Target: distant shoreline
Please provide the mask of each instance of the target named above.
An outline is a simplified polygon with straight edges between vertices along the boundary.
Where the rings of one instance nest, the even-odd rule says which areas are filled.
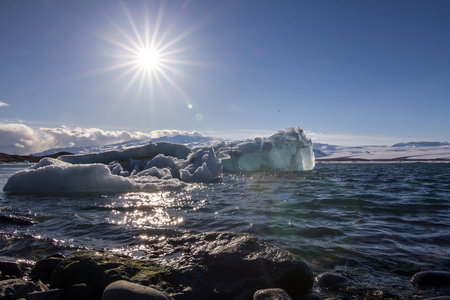
[[[404,158],[382,159],[369,159],[355,158],[341,157],[339,158],[316,158],[315,160],[316,164],[329,163],[415,163],[419,162],[424,163],[450,163],[450,159],[412,159]],[[5,154],[6,153],[0,153],[0,163],[21,163],[25,162],[36,163],[40,161],[44,157],[56,158],[62,155],[68,155],[73,154],[68,152],[59,152],[51,155],[39,156],[30,155],[26,156]]]
[[[352,158],[340,157],[342,158],[325,159],[327,158],[315,159],[316,164],[327,163],[450,163],[450,159],[412,159],[404,158],[382,159],[366,159]]]
[[[66,152],[59,152],[51,155],[41,156],[36,156],[30,155],[26,156],[16,155],[11,155],[3,153],[0,153],[0,162],[5,163],[13,163],[28,162],[32,163],[39,162],[42,158],[47,157],[56,158],[62,155],[67,155],[72,153]]]

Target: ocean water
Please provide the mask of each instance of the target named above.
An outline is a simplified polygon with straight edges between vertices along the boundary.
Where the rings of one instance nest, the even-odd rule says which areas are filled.
[[[324,163],[316,165],[315,170],[292,173],[226,173],[221,180],[213,183],[192,184],[181,191],[166,191],[151,193],[36,195],[21,195],[0,193],[0,214],[30,217],[38,223],[30,226],[0,223],[0,260],[37,259],[57,252],[67,254],[80,249],[107,249],[124,253],[137,257],[145,253],[147,243],[186,231],[202,232],[213,231],[230,231],[251,233],[268,242],[290,251],[307,262],[315,275],[322,272],[333,271],[349,278],[356,295],[362,295],[368,291],[381,291],[386,295],[403,298],[442,295],[440,290],[417,290],[409,282],[414,273],[426,270],[449,271],[450,264],[450,164],[442,163]],[[29,166],[25,164],[0,164],[0,187],[4,186],[10,175]],[[315,287],[316,292],[327,295]]]

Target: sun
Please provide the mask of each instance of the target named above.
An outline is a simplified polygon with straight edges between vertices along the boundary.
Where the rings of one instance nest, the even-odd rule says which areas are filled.
[[[145,48],[140,49],[137,55],[136,60],[137,65],[145,70],[149,71],[158,70],[159,67],[161,63],[161,58],[159,52],[154,49],[145,47]]]
[[[181,99],[191,102],[190,98],[179,84],[178,78],[184,79],[190,77],[183,73],[183,66],[203,66],[204,62],[194,61],[188,57],[193,54],[192,48],[186,44],[187,37],[201,26],[201,22],[190,27],[182,27],[181,33],[174,32],[175,25],[164,21],[164,14],[166,1],[162,1],[158,10],[152,9],[132,10],[123,2],[121,7],[125,18],[107,18],[113,30],[114,35],[101,33],[97,35],[108,42],[112,46],[110,55],[116,62],[96,71],[96,73],[111,72],[117,73],[116,82],[129,79],[122,89],[122,96],[135,91],[140,97],[144,94],[149,95],[152,100],[156,92],[160,91],[166,95],[175,91],[182,95]],[[153,12],[157,14],[149,16]]]

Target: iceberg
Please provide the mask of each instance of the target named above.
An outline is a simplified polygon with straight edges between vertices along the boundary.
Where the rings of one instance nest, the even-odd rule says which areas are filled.
[[[225,145],[219,146],[217,150],[219,157],[222,157],[222,163],[225,170],[232,172],[242,171],[243,172],[268,171],[293,171],[312,170],[315,165],[313,146],[311,139],[307,138],[303,130],[299,127],[290,127],[271,136],[264,142],[260,137],[252,141],[242,142],[225,146]]]
[[[286,172],[308,170],[313,169],[315,163],[312,142],[300,127],[292,127],[271,136],[265,140],[258,138],[252,140],[237,142],[222,142],[209,146],[202,146],[191,149],[184,145],[165,142],[150,143],[146,145],[119,150],[114,150],[98,153],[60,156],[58,159],[44,158],[38,163],[25,170],[13,174],[2,189],[6,192],[25,193],[95,192],[117,192],[171,190],[185,187],[188,183],[197,182],[210,182],[220,179],[223,171],[232,172],[252,172],[265,171]]]
[[[129,159],[131,158],[135,160],[149,160],[159,154],[163,154],[167,156],[173,156],[171,157],[186,159],[191,152],[191,149],[184,145],[165,142],[159,142],[157,143],[152,143],[142,146],[134,147],[122,150],[114,150],[97,153],[84,154],[80,155],[65,155],[58,158],[60,160],[74,164],[102,163],[106,164],[113,161],[118,161],[122,163],[128,163]]]
[[[186,185],[178,180],[159,180],[155,177],[149,176],[144,180],[140,177],[127,177],[115,175],[106,165],[97,163],[92,164],[76,165],[68,163],[52,158],[44,158],[40,162],[26,170],[20,171],[12,175],[8,180],[3,190],[6,192],[27,193],[59,193],[82,192],[124,192],[140,190],[179,189]]]

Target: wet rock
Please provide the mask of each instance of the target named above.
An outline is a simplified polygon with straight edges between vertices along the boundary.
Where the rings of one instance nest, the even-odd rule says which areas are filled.
[[[309,293],[313,283],[312,273],[305,263],[288,252],[277,247],[271,246],[249,234],[225,232],[211,232],[213,233],[187,234],[180,237],[170,238],[152,245],[151,253],[158,255],[160,263],[171,270],[172,276],[170,282],[175,286],[181,285],[188,288],[190,299],[216,299],[220,298],[237,299],[251,299],[255,291],[260,289],[277,288],[284,289],[293,299],[299,295]]]
[[[287,293],[287,292],[282,289],[277,288],[273,288],[271,289],[264,289],[256,291],[253,296],[253,300],[292,300],[292,299]]]
[[[432,287],[441,288],[450,288],[450,272],[438,271],[424,271],[415,274],[410,281],[419,288],[434,288]]]
[[[426,298],[426,300],[450,300],[450,296],[442,296],[438,297]]]
[[[19,264],[15,262],[0,261],[0,272],[2,276],[8,276],[6,275],[12,276],[17,278],[21,278],[22,276],[22,271]]]
[[[274,289],[265,289],[256,291],[253,297],[253,300],[292,300],[292,299],[287,293],[287,292],[282,289],[276,288],[272,288]],[[297,300],[323,300],[323,298],[318,295],[310,293],[310,294],[299,295],[294,299]]]
[[[95,299],[91,290],[86,284],[82,283],[80,284],[76,284],[69,287],[66,289],[64,300],[76,300],[81,299],[86,300]]]
[[[30,218],[22,216],[10,215],[0,215],[0,223],[12,224],[17,225],[33,225],[37,223],[37,222]]]
[[[320,296],[316,294],[310,293],[312,294],[307,294],[300,297],[294,300],[322,300],[324,299]]]
[[[70,255],[56,267],[50,279],[50,286],[53,288],[68,288],[74,285],[84,283],[92,293],[95,299],[99,299],[107,285],[115,281],[123,279],[136,282],[145,277],[149,284],[161,282],[160,278],[166,270],[156,265],[154,262],[133,260],[126,256],[120,255],[105,251],[81,251]]]
[[[0,281],[0,299],[5,300],[12,300],[26,297],[26,295],[32,292],[40,289],[40,287],[32,282],[19,279],[11,279],[7,280]]]
[[[65,289],[54,289],[50,290],[37,292],[33,292],[31,293],[26,296],[26,300],[63,300],[64,290]]]
[[[331,290],[338,290],[344,288],[348,283],[348,279],[338,274],[329,272],[325,272],[320,274],[315,277],[315,281],[318,286],[322,289]]]
[[[72,254],[57,266],[50,279],[50,287],[55,288],[67,288],[72,285],[84,282],[92,291],[95,298],[100,298],[106,286],[115,281],[124,280],[151,287],[164,292],[175,299],[251,299],[256,290],[272,288],[282,288],[294,299],[301,295],[308,294],[312,288],[313,280],[312,274],[305,263],[288,252],[276,247],[269,245],[249,234],[222,232],[214,233],[186,234],[149,244],[151,254],[144,258],[138,260],[104,251],[83,251]]]
[[[126,281],[120,280],[112,283],[108,285],[104,291],[102,296],[102,300],[120,300],[124,299],[143,300],[169,300],[171,299],[162,292],[155,289]]]
[[[51,276],[57,265],[63,261],[65,257],[64,256],[59,254],[54,254],[56,255],[49,256],[43,259],[38,261],[32,269],[30,273],[30,276],[33,281],[41,280],[44,284],[48,284]]]

